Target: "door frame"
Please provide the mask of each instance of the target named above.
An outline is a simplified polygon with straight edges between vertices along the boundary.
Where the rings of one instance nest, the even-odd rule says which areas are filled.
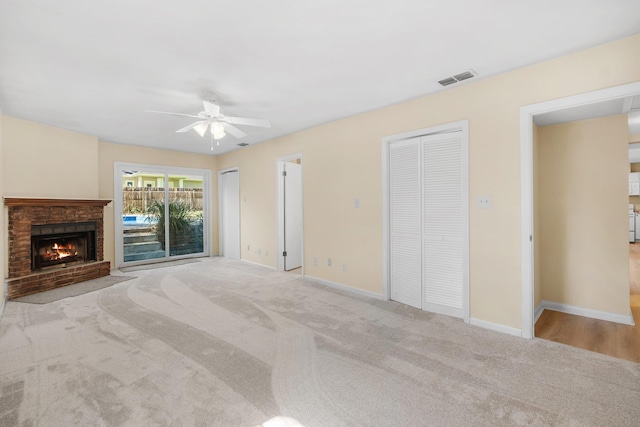
[[[114,235],[115,268],[145,264],[149,264],[166,261],[201,256],[211,256],[211,230],[210,225],[212,208],[211,185],[211,170],[203,169],[136,163],[122,162],[114,162],[114,193],[113,197],[114,205]],[[199,253],[173,256],[167,255],[162,258],[124,262],[124,242],[122,218],[123,204],[122,191],[122,177],[121,172],[125,169],[134,169],[158,173],[164,173],[167,177],[172,174],[179,175],[201,175],[203,179],[203,209],[207,214],[203,216],[203,252]],[[168,221],[165,225],[165,238],[169,237]],[[168,195],[168,184],[165,188],[165,199]]]
[[[235,166],[229,168],[218,170],[217,175],[217,183],[218,215],[218,256],[224,256],[224,248],[222,212],[223,207],[222,194],[222,175],[228,172],[236,171],[238,174],[238,193],[239,237],[239,251],[240,259],[242,259],[242,245],[241,210],[240,187],[240,170],[239,166]]]
[[[470,320],[469,289],[469,119],[458,121],[388,136],[382,138],[382,200],[383,209],[382,213],[383,227],[383,296],[385,300],[390,300],[390,213],[389,156],[389,148],[391,143],[428,135],[458,131],[462,131],[462,178],[463,215],[463,321],[468,324]]]
[[[533,117],[539,114],[611,100],[640,94],[640,82],[635,82],[557,99],[524,106],[520,108],[520,144],[521,196],[521,284],[522,290],[521,311],[521,338],[531,339],[534,337],[535,315],[535,281],[534,274],[535,270],[534,211],[533,196],[534,192],[533,183]]]
[[[303,156],[301,152],[283,156],[276,158],[276,187],[277,191],[276,198],[277,222],[276,226],[277,234],[277,249],[276,253],[277,267],[277,271],[284,271],[285,260],[283,254],[285,245],[284,238],[284,184],[282,179],[282,174],[284,170],[284,165],[287,161],[299,159],[301,168],[302,192],[301,198],[302,208],[302,242],[301,247],[302,255],[302,275],[305,274],[304,239],[304,173]]]

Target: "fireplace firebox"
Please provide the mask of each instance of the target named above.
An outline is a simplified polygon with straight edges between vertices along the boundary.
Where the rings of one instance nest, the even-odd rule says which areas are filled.
[[[96,222],[80,222],[72,223],[37,225],[31,225],[31,268],[32,272],[75,265],[96,260]]]

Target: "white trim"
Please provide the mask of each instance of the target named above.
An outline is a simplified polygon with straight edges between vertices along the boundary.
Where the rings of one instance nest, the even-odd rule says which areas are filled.
[[[384,300],[390,300],[389,276],[390,272],[389,265],[390,252],[389,248],[390,242],[390,236],[389,223],[390,219],[389,210],[390,206],[389,197],[390,186],[389,181],[389,165],[390,145],[392,141],[390,138],[382,138],[382,193],[382,222],[383,226],[382,247],[382,256],[383,270],[382,280],[383,290],[382,295]]]
[[[534,336],[533,326],[534,280],[534,246],[533,237],[534,233],[533,226],[534,222],[533,215],[533,135],[532,115],[521,115],[520,119],[521,157],[520,167],[521,171],[521,267],[522,298],[521,317],[522,337],[531,340]]]
[[[521,330],[516,328],[506,326],[474,318],[470,318],[470,323],[471,325],[498,332],[518,337],[521,337]]]
[[[276,158],[276,206],[277,212],[276,216],[277,244],[276,256],[277,264],[276,271],[284,271],[284,258],[283,254],[285,245],[284,240],[284,207],[282,202],[284,191],[284,184],[281,178],[284,170],[284,163],[290,160],[300,160],[301,169],[302,191],[302,227],[303,231],[302,236],[302,276],[305,272],[304,241],[304,169],[303,154],[300,152]]]
[[[218,170],[217,175],[217,184],[218,214],[218,256],[222,257],[224,256],[223,239],[222,210],[222,183],[221,176],[225,173],[235,171],[238,173],[238,198],[239,210],[238,214],[241,215],[241,208],[242,202],[240,196],[240,175],[239,166],[235,166],[229,168]],[[240,238],[239,247],[239,254],[241,260],[242,258],[242,246],[241,223],[241,216],[239,217],[239,234]]]
[[[240,259],[241,262],[267,268],[272,270],[276,270],[276,268],[271,266],[266,265],[244,259]]]
[[[542,302],[536,307],[534,315],[534,326],[537,321],[538,321],[544,310],[543,304]]]
[[[576,315],[595,319],[613,322],[631,326],[635,325],[633,317],[631,313],[629,315],[625,315],[597,310],[589,309],[551,301],[542,301],[540,305],[545,309],[556,311],[568,314]]]
[[[522,269],[521,273],[522,289],[522,337],[530,339],[534,337],[534,313],[533,309],[534,299],[534,243],[530,237],[534,235],[533,220],[533,150],[532,120],[534,115],[614,99],[623,98],[640,94],[640,81],[627,84],[535,104],[520,107],[521,204],[521,261]]]
[[[469,203],[470,194],[469,187],[469,120],[464,120],[459,122],[462,133],[462,172],[463,176],[462,183],[462,196],[464,201],[463,206],[463,231],[462,235],[463,239],[463,312],[462,314],[464,322],[470,323],[470,270],[469,266],[470,262],[470,216],[469,212],[470,208]]]
[[[422,301],[422,305],[423,305],[422,309],[430,312],[444,315],[456,318],[463,318],[462,309],[458,308],[445,306],[445,305],[429,303]]]
[[[357,288],[343,284],[322,279],[316,277],[308,276],[303,276],[304,279],[310,282],[317,284],[323,285],[331,288],[336,289],[363,296],[380,300],[387,300],[384,295],[377,293]]]
[[[382,214],[383,222],[383,246],[382,250],[383,260],[383,298],[389,300],[390,296],[389,281],[389,193],[389,147],[391,143],[432,134],[461,131],[462,144],[463,202],[463,302],[462,317],[465,323],[470,323],[470,297],[469,284],[470,280],[469,267],[469,119],[459,121],[388,136],[382,138],[382,192],[383,210]]]
[[[634,97],[630,96],[623,100],[623,106],[621,110],[621,114],[626,114],[630,112],[633,102]]]
[[[115,268],[125,267],[186,258],[206,256],[211,256],[211,238],[210,234],[211,212],[211,171],[207,169],[180,167],[122,162],[114,162],[114,209],[113,213],[114,219]],[[203,209],[209,214],[203,216],[203,252],[176,256],[166,254],[164,258],[158,258],[151,260],[144,260],[124,262],[122,213],[123,209],[122,191],[122,172],[126,169],[135,169],[145,172],[163,174],[165,182],[168,182],[168,176],[172,174],[179,175],[197,175],[203,177]],[[168,194],[169,187],[165,185],[165,198]],[[165,233],[165,239],[169,239],[169,233]],[[168,221],[164,227],[168,228]]]

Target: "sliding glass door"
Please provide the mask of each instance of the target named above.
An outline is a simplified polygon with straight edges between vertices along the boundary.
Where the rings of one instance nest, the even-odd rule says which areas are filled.
[[[204,214],[203,205],[203,195],[204,181],[202,176],[169,175],[169,187],[168,191],[169,197],[169,238],[170,256],[184,255],[202,253],[204,240],[203,225]]]
[[[173,258],[180,258],[205,255],[208,251],[208,234],[209,202],[210,172],[205,170],[187,169],[135,164],[115,163],[115,198],[116,266],[140,264]]]

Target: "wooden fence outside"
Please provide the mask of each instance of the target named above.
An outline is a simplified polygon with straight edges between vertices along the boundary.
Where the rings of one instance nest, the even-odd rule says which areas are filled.
[[[130,214],[145,213],[150,205],[155,201],[163,202],[165,195],[165,188],[139,187],[126,187],[122,189],[123,193],[123,214]],[[169,201],[179,201],[187,205],[191,211],[203,211],[203,190],[195,188],[169,188]]]

